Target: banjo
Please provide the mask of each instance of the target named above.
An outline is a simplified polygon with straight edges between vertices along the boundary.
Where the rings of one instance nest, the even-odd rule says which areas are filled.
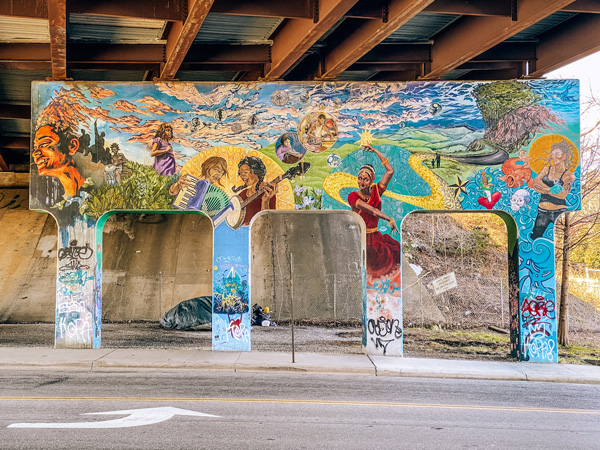
[[[234,229],[238,229],[243,223],[245,216],[245,208],[265,191],[266,185],[259,189],[254,194],[243,200],[239,195],[234,195],[229,199],[230,201],[229,205],[215,216],[213,220],[215,227],[225,220],[228,225]],[[298,175],[302,175],[308,171],[311,165],[303,162],[289,169],[283,174],[272,180],[269,184],[275,186],[283,180],[292,178]]]

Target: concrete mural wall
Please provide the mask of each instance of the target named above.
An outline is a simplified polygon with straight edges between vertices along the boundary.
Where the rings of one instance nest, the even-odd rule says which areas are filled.
[[[168,211],[197,210],[211,218],[214,228],[213,267],[213,349],[218,350],[250,350],[250,223],[258,213],[269,210],[347,209],[361,216],[366,230],[366,264],[363,302],[364,348],[369,354],[402,355],[401,248],[398,235],[399,222],[412,210],[460,211],[473,210],[497,211],[506,219],[511,240],[509,262],[511,273],[511,338],[513,355],[522,360],[557,362],[553,228],[559,214],[579,207],[579,87],[576,81],[529,80],[482,83],[417,82],[411,83],[101,83],[33,83],[33,130],[30,208],[51,212],[59,223],[56,322],[56,347],[100,347],[102,264],[102,225],[112,211]]]

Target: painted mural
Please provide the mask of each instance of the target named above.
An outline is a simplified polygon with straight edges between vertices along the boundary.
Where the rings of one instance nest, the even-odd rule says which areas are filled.
[[[59,221],[59,241],[55,345],[63,347],[96,347],[100,346],[102,225],[107,212],[123,210],[165,211],[198,210],[210,217],[214,224],[213,291],[213,350],[250,350],[249,227],[255,215],[266,210],[345,209],[355,211],[364,221],[367,238],[366,284],[363,319],[365,352],[380,355],[402,355],[401,245],[398,230],[402,219],[413,210],[454,211],[497,211],[512,216],[515,245],[511,250],[511,330],[513,355],[521,360],[557,362],[557,354],[554,262],[554,224],[561,213],[580,207],[579,128],[579,86],[576,80],[532,80],[491,82],[323,83],[34,83],[33,92],[30,208],[50,212]]]

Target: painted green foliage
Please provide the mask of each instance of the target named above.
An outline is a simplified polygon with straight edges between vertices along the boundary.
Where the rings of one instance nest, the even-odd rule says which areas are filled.
[[[111,185],[105,184],[91,194],[88,200],[86,212],[89,216],[98,218],[107,211],[116,210],[130,210],[134,209],[149,210],[162,210],[171,209],[172,198],[169,194],[169,187],[173,182],[172,177],[161,176],[152,168],[129,160],[124,165],[131,170],[131,174],[123,179],[120,185]]]

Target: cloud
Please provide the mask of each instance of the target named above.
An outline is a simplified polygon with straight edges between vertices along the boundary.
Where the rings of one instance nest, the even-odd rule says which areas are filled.
[[[148,112],[156,114],[175,113],[180,114],[184,113],[182,111],[174,109],[170,106],[150,96],[146,96],[134,102],[139,103],[147,107]]]
[[[115,96],[116,94],[114,91],[97,86],[94,86],[89,88],[90,96],[95,99],[100,99],[108,97]]]
[[[148,113],[147,112],[143,110],[138,108],[137,106],[130,102],[125,100],[119,100],[114,103],[110,107],[114,109],[123,111],[128,112],[134,112],[146,115],[148,115]]]

